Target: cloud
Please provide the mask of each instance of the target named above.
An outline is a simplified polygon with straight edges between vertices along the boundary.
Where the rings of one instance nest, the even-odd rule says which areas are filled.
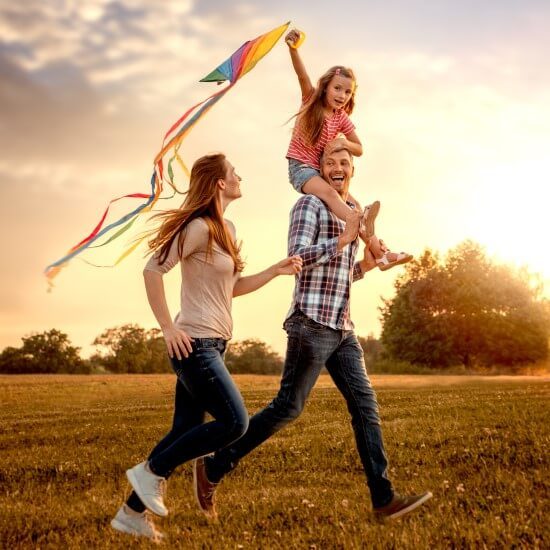
[[[550,84],[546,64],[548,9],[528,1],[520,15],[506,0],[493,10],[484,5],[480,16],[455,2],[450,13],[440,6],[428,14],[417,8],[425,2],[399,3],[407,9],[374,11],[371,2],[351,4],[345,18],[327,23],[328,14],[308,3],[190,2],[29,0],[0,7],[0,217],[3,225],[2,246],[7,259],[0,299],[25,332],[49,327],[63,319],[71,330],[90,316],[96,319],[98,330],[85,328],[93,336],[105,327],[149,316],[140,281],[141,258],[129,258],[119,270],[90,270],[77,260],[61,277],[56,294],[45,297],[41,270],[91,230],[111,197],[134,191],[147,191],[153,158],[165,130],[187,107],[217,90],[217,86],[197,82],[242,43],[283,22],[289,14],[307,24],[303,57],[314,80],[331,65],[344,62],[356,70],[360,86],[354,120],[367,153],[358,160],[354,187],[360,200],[380,198],[384,209],[378,226],[389,244],[418,253],[425,245],[444,250],[465,236],[465,212],[485,213],[485,205],[478,205],[480,188],[484,199],[511,187],[499,185],[508,166],[517,166],[512,175],[529,174],[529,189],[536,189],[546,153],[550,114]],[[244,199],[231,207],[251,270],[261,269],[284,253],[288,209],[297,196],[287,183],[285,155],[291,125],[283,124],[296,110],[300,95],[285,47],[281,44],[209,113],[187,139],[181,153],[187,162],[210,150],[225,150],[243,178]],[[391,294],[392,274],[374,274],[358,293],[357,303],[371,302],[374,306],[354,315],[364,333],[377,329],[375,297]],[[237,337],[254,336],[256,296],[250,308],[236,304]],[[280,325],[291,291],[286,287],[276,296],[281,308],[266,333],[268,341],[281,337]],[[99,313],[98,294],[112,284],[104,299],[105,312]],[[450,15],[456,16],[456,26],[445,26]],[[174,283],[173,303],[177,303],[178,283]],[[128,298],[113,312],[121,295]],[[504,234],[508,228],[495,226],[494,230]]]

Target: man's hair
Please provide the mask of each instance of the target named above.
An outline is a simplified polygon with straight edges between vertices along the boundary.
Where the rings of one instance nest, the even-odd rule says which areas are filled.
[[[353,156],[349,148],[345,146],[341,146],[333,150],[332,153],[336,153],[341,151],[345,151],[347,152],[350,159],[352,166],[353,164]],[[324,151],[323,152],[320,158],[320,166],[322,166],[326,157],[326,155]]]

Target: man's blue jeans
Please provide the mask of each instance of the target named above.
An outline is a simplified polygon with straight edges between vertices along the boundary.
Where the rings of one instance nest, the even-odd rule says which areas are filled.
[[[207,473],[212,482],[218,481],[236,466],[240,459],[300,415],[307,399],[324,365],[346,401],[350,413],[357,446],[370,490],[374,508],[386,505],[393,497],[392,485],[387,476],[387,459],[385,454],[376,395],[366,372],[362,349],[353,331],[335,330],[315,322],[299,312],[291,316],[284,324],[288,335],[288,342],[283,374],[278,394],[270,404],[251,418],[248,430],[245,435],[207,460]]]

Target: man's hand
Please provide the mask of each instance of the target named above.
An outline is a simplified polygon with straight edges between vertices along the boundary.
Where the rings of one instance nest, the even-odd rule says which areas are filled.
[[[178,360],[182,360],[182,356],[186,358],[192,353],[192,345],[193,339],[184,331],[172,325],[172,326],[162,329],[163,334],[170,358],[176,356]]]
[[[346,246],[354,241],[357,237],[359,230],[361,219],[362,221],[363,213],[359,210],[355,209],[351,211],[346,219],[346,225],[344,231],[340,235],[338,239],[338,249],[341,250]]]
[[[275,275],[294,275],[300,273],[302,269],[302,264],[303,262],[301,256],[297,255],[289,257],[282,260],[273,266],[275,270]]]

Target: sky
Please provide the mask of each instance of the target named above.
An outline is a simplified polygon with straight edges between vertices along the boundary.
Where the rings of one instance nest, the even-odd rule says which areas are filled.
[[[147,192],[154,159],[166,130],[187,108],[216,91],[216,85],[197,82],[245,42],[289,20],[307,34],[300,51],[313,82],[333,64],[352,66],[359,82],[353,119],[366,153],[356,160],[351,192],[362,202],[382,201],[376,231],[395,251],[405,250],[417,255],[427,248],[444,253],[469,237],[481,244],[495,261],[526,267],[549,282],[547,188],[550,181],[550,73],[546,56],[550,50],[550,4],[542,0],[463,0],[366,0],[348,3],[339,10],[329,1],[269,2],[186,0],[159,2],[120,0],[27,0],[24,4],[0,0],[0,244],[4,253],[0,290],[0,347],[21,345],[21,336],[54,328],[64,331],[85,356],[93,351],[92,340],[107,328],[133,322],[150,329],[157,325],[146,300],[142,277],[145,249],[139,250],[115,268],[98,268],[76,258],[57,278],[50,294],[42,270],[92,231],[110,199],[127,193]],[[299,107],[300,93],[286,47],[282,41],[203,118],[183,143],[180,153],[188,165],[206,152],[224,151],[243,179],[243,198],[231,205],[225,214],[236,224],[249,275],[285,257],[288,213],[298,196],[288,182],[285,156],[292,125],[286,123]],[[282,353],[286,344],[282,323],[290,303],[293,279],[280,277],[258,292],[234,300],[234,339],[260,338]],[[393,284],[402,267],[385,272],[372,271],[352,288],[352,315],[358,335],[380,334],[380,299],[393,297]],[[122,238],[111,249],[82,256],[89,263],[112,264],[128,242]],[[175,270],[165,278],[171,313],[178,313],[180,274]],[[112,220],[136,204],[127,202],[114,208]],[[178,197],[163,202],[162,208],[175,208],[182,202]],[[186,178],[179,173],[179,186],[185,190]]]

